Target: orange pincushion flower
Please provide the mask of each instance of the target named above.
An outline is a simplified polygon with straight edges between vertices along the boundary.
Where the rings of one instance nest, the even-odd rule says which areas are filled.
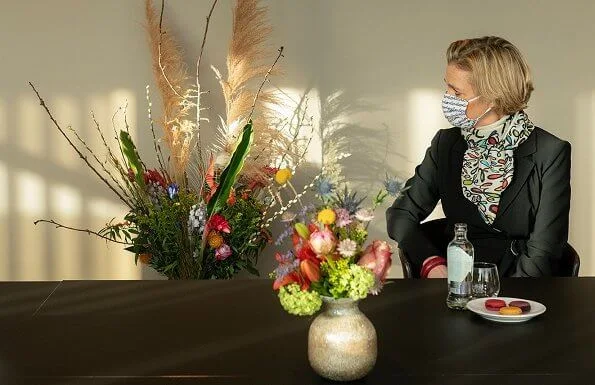
[[[222,246],[224,242],[224,240],[222,236],[218,233],[213,231],[209,234],[208,239],[208,243],[211,248],[216,249]]]
[[[142,264],[148,264],[151,258],[151,254],[147,253],[141,253],[143,254],[139,254],[138,259]]]

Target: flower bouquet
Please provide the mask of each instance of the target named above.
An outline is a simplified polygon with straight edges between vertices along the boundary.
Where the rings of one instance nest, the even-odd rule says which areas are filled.
[[[328,178],[321,178],[318,184],[319,195],[323,201],[322,205],[310,211],[307,207],[288,222],[288,228],[292,229],[291,234],[293,249],[284,254],[277,253],[278,266],[272,274],[274,279],[273,288],[277,290],[281,305],[290,314],[303,316],[315,314],[324,303],[324,310],[313,320],[308,332],[308,357],[311,367],[321,376],[334,381],[353,381],[363,377],[373,369],[377,356],[377,336],[373,323],[358,309],[358,301],[365,298],[370,294],[378,294],[383,287],[391,262],[391,248],[387,242],[378,239],[365,246],[368,225],[374,219],[374,209],[391,193],[386,190],[380,192],[369,209],[360,207],[364,199],[357,198],[357,192],[350,193],[346,186],[343,192],[330,197],[333,185]]]
[[[279,49],[276,58],[265,43],[271,31],[266,18],[266,9],[255,0],[236,1],[233,12],[233,29],[227,57],[227,77],[213,67],[214,75],[221,85],[225,108],[219,119],[217,142],[209,145],[201,143],[201,127],[210,120],[202,115],[205,108],[201,103],[202,90],[200,81],[201,59],[206,40],[209,22],[217,1],[213,2],[207,19],[194,79],[190,83],[180,50],[171,33],[166,33],[163,23],[164,1],[159,15],[150,0],[146,0],[147,27],[156,82],[162,101],[162,117],[157,123],[153,120],[149,90],[147,86],[148,115],[155,158],[154,167],[147,165],[131,135],[124,110],[124,128],[118,131],[114,126],[115,147],[106,136],[93,116],[98,134],[103,144],[104,154],[98,155],[76,131],[63,129],[35,88],[31,85],[56,128],[85,163],[128,209],[123,221],[112,221],[99,231],[72,228],[44,218],[35,222],[48,222],[58,227],[85,232],[125,246],[135,257],[135,261],[147,264],[170,279],[197,279],[230,278],[242,269],[255,274],[258,255],[270,240],[269,225],[287,206],[272,212],[279,194],[304,157],[307,145],[300,132],[305,114],[297,114],[289,121],[278,113],[279,100],[264,86],[275,72],[275,65],[282,56],[283,48]],[[153,127],[159,123],[164,137],[158,138]]]
[[[364,247],[368,234],[367,227],[374,217],[374,210],[388,194],[384,190],[376,196],[372,208],[364,208],[360,207],[364,200],[357,197],[357,193],[350,193],[346,186],[344,191],[329,198],[329,184],[320,183],[326,196],[323,200],[323,204],[311,211],[307,207],[287,224],[292,230],[291,234],[293,249],[283,254],[277,253],[278,266],[272,274],[274,290],[279,290],[278,294],[282,307],[292,315],[311,315],[320,309],[323,297],[335,299],[348,298],[355,300],[363,299],[369,294],[379,294],[391,264],[391,249],[387,241],[377,240]]]

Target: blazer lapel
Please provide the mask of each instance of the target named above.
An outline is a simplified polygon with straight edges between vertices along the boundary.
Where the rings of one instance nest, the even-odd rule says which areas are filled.
[[[465,140],[462,135],[458,135],[458,138],[452,147],[452,150],[457,153],[464,153],[467,149],[467,144]]]
[[[510,185],[504,191],[501,196],[497,215],[495,219],[494,223],[498,222],[500,218],[504,215],[525,184],[535,165],[532,159],[531,155],[536,152],[536,136],[533,132],[527,139],[527,140],[518,147],[514,153],[514,170],[513,179]]]

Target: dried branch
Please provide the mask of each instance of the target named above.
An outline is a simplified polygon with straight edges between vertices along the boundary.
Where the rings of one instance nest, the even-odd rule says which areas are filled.
[[[119,199],[129,207],[132,208],[126,200],[109,182],[89,161],[87,158],[71,140],[53,116],[46,104],[33,84],[30,81],[29,84],[37,95],[40,105],[44,108],[54,125],[60,132],[67,141],[70,146],[76,151],[79,156],[96,175],[117,195]]]
[[[201,105],[200,101],[201,93],[201,88],[199,80],[200,67],[201,61],[203,54],[210,22],[211,17],[218,0],[214,0],[211,7],[208,15],[206,19],[205,29],[203,34],[203,38],[199,55],[197,60],[196,67],[196,107],[196,139],[198,152],[198,156],[201,163],[198,168],[204,168],[204,165],[202,165],[202,155],[201,144],[200,129],[200,125],[201,117],[200,119]]]
[[[79,142],[84,146],[88,153],[92,155],[94,160],[100,165],[103,171],[107,174],[117,187],[121,190],[123,194],[127,199],[131,199],[127,192],[124,188],[116,179],[111,172],[109,172],[105,166],[105,162],[102,162],[84,140],[80,136],[76,130],[69,126],[70,131],[71,131]],[[132,208],[132,202],[128,202],[127,205]]]
[[[94,231],[89,229],[85,229],[75,228],[63,225],[53,220],[41,219],[34,221],[34,226],[41,222],[52,224],[57,228],[62,228],[74,231],[80,232],[84,232],[90,235],[94,235],[105,240],[120,244],[129,245],[133,245],[133,243],[118,241],[102,235]]]
[[[267,82],[268,78],[273,70],[275,66],[281,57],[283,57],[283,52],[284,48],[282,45],[278,50],[278,54],[272,65],[270,66],[263,79],[254,97],[254,98],[250,112],[248,116],[247,121],[250,121],[254,113],[256,106],[257,101],[260,94],[265,83]]]
[[[161,173],[166,176],[170,181],[171,179],[167,171],[164,166],[163,161],[163,155],[160,147],[157,140],[155,132],[154,123],[152,116],[152,103],[150,99],[150,90],[148,84],[146,87],[146,98],[148,106],[147,108],[148,114],[149,123],[152,135],[153,142],[154,148],[156,155],[160,168]]]

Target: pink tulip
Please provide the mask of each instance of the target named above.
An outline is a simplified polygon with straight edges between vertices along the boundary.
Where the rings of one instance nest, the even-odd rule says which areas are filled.
[[[336,239],[333,233],[327,229],[322,230],[317,230],[311,233],[309,243],[313,251],[318,255],[327,255],[333,252],[335,248],[336,244]]]
[[[373,294],[377,294],[386,279],[387,274],[392,262],[391,256],[393,255],[389,244],[386,241],[376,240],[366,248],[358,262],[358,265],[365,267],[373,271],[376,278],[376,286],[372,291]]]

